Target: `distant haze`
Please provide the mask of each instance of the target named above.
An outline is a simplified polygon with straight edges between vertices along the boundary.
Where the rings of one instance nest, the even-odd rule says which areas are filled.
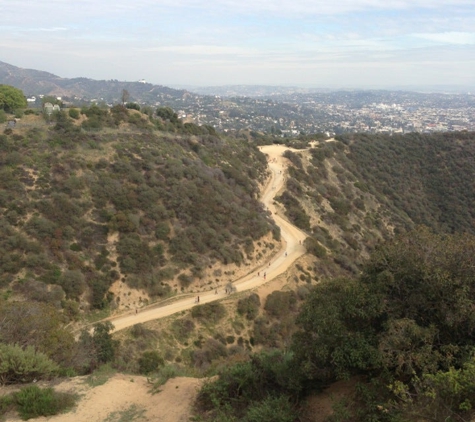
[[[95,79],[144,80],[151,83],[177,87],[231,85],[278,85],[329,88],[385,88],[422,89],[432,86],[442,90],[475,88],[475,9],[473,0],[342,0],[338,1],[320,0],[260,0],[247,2],[232,0],[139,0],[67,1],[47,0],[32,2],[0,0],[2,23],[0,27],[0,60],[19,67],[43,70],[65,77],[86,77]]]

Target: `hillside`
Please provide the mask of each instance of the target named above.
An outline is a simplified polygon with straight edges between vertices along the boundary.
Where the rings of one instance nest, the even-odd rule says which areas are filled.
[[[140,306],[157,298],[205,285],[209,288],[224,284],[226,275],[221,272],[222,265],[231,273],[238,267],[259,255],[271,252],[266,245],[256,249],[254,244],[257,240],[270,237],[264,244],[272,246],[271,230],[278,233],[258,200],[258,183],[266,178],[265,157],[254,147],[242,142],[211,135],[194,136],[146,130],[126,131],[127,123],[122,122],[123,128],[86,132],[71,122],[41,127],[41,118],[36,118],[24,127],[1,135],[0,153],[1,161],[1,241],[0,278],[2,287],[13,287],[15,293],[30,299],[60,304],[63,299],[80,303],[83,308],[132,306],[126,298],[113,294],[113,285],[120,282],[124,287],[141,290],[140,299],[134,296],[135,306]],[[84,115],[83,126],[92,120]],[[130,120],[140,115],[131,112]]]
[[[472,237],[460,233],[472,231],[474,133],[389,137],[354,135],[327,140],[305,137],[287,142],[292,149],[281,145],[263,148],[267,156],[251,141],[219,135],[210,127],[183,123],[172,110],[163,107],[145,114],[118,105],[110,109],[93,106],[54,114],[49,118],[29,112],[0,136],[1,271],[0,354],[36,362],[37,367],[19,376],[16,371],[0,373],[2,383],[15,385],[66,374],[87,374],[93,389],[111,378],[110,387],[126,382],[124,375],[112,376],[116,370],[133,375],[147,375],[154,391],[174,376],[210,377],[220,373],[219,381],[204,384],[193,411],[200,420],[246,420],[260,422],[277,410],[288,420],[314,420],[303,399],[340,378],[361,377],[367,384],[353,396],[356,380],[339,406],[339,420],[368,420],[381,412],[407,413],[402,396],[413,389],[433,390],[410,375],[444,377],[451,363],[471,376],[470,355],[473,339]],[[134,325],[117,333],[106,318],[91,328],[88,324],[96,310],[95,320],[126,311],[133,316],[153,302],[164,306],[193,298],[207,290],[210,300],[164,318]],[[120,399],[103,415],[105,419],[123,413],[140,420],[145,411],[143,398],[136,396],[123,407]],[[230,282],[249,272],[248,281],[262,283],[264,267],[272,283],[251,292],[226,293]],[[285,245],[287,219],[300,229],[299,235]],[[2,390],[0,412],[11,410],[9,390]],[[286,185],[270,183],[265,191],[276,199],[260,201],[264,186],[275,176]],[[190,399],[196,395],[188,388],[199,382],[178,381]],[[87,402],[97,404],[94,397],[107,387],[88,393]],[[280,271],[276,267],[288,258],[293,264]],[[422,222],[432,228],[409,231]],[[414,409],[426,406],[421,394]],[[465,395],[456,402],[466,411]],[[369,396],[377,391],[382,395],[371,401]],[[143,391],[146,381],[136,378]]]
[[[298,226],[311,232],[313,236],[337,262],[356,274],[358,265],[382,239],[388,239],[398,232],[403,232],[418,225],[425,225],[440,233],[474,232],[474,201],[475,189],[472,182],[474,176],[473,159],[475,152],[475,135],[472,131],[459,133],[413,134],[398,136],[366,135],[341,135],[332,142],[314,143],[312,148],[303,149],[299,152],[286,151],[285,155],[290,161],[289,176],[286,183],[286,191],[278,199],[282,204],[289,219]]]

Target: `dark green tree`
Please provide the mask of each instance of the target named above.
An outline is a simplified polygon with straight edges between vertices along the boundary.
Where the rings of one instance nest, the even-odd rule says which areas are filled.
[[[106,363],[112,361],[115,355],[117,344],[112,338],[111,332],[114,328],[113,324],[108,321],[103,323],[99,323],[95,325],[92,337],[96,352],[97,359],[101,363]]]
[[[25,97],[22,91],[12,86],[6,85],[0,85],[0,109],[12,114],[16,110],[28,107],[27,106],[27,102]]]

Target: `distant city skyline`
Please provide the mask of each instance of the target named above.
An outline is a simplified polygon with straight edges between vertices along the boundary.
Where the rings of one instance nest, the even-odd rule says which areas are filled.
[[[16,66],[46,71],[67,78],[80,77],[134,81],[143,79],[150,83],[171,86],[270,85],[340,88],[370,88],[434,86],[475,86],[475,0],[341,0],[337,2],[325,0],[255,0],[248,2],[229,0],[142,0],[128,1],[120,0],[96,2],[91,0],[24,2],[0,0],[0,60]]]

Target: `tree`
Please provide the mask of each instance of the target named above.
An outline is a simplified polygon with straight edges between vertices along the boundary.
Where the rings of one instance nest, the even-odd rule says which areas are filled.
[[[117,342],[112,339],[111,331],[113,330],[114,326],[108,320],[104,323],[99,323],[94,326],[94,331],[92,336],[96,350],[96,354],[98,359],[100,363],[106,363],[110,361],[114,358],[117,346]]]
[[[178,117],[176,113],[169,107],[158,107],[156,111],[156,115],[165,121],[168,120],[172,123],[176,123],[178,121]]]
[[[25,96],[21,90],[8,85],[0,85],[0,109],[1,109],[9,113],[13,113],[16,110],[27,107],[27,102]]]
[[[80,334],[78,346],[78,352],[75,358],[75,367],[82,373],[87,373],[95,369],[101,365],[113,361],[119,343],[117,340],[113,340],[111,332],[114,328],[113,324],[108,321],[107,322],[95,324],[93,330],[83,329]]]
[[[317,382],[327,382],[354,375],[366,376],[370,381],[365,387],[368,394],[375,385],[373,400],[366,396],[365,411],[369,412],[373,403],[383,403],[396,395],[399,399],[398,403],[386,402],[393,408],[406,413],[416,412],[419,420],[445,421],[454,415],[460,415],[472,408],[473,394],[473,357],[475,350],[475,316],[473,310],[475,291],[473,283],[475,276],[475,238],[471,235],[436,235],[423,227],[395,237],[377,248],[357,279],[340,279],[321,282],[309,295],[297,320],[301,330],[295,335],[292,347],[298,364],[307,378]],[[355,421],[370,420],[367,414],[365,418],[351,417]],[[363,389],[359,389],[359,400],[363,399]],[[456,417],[449,420],[469,420]]]

